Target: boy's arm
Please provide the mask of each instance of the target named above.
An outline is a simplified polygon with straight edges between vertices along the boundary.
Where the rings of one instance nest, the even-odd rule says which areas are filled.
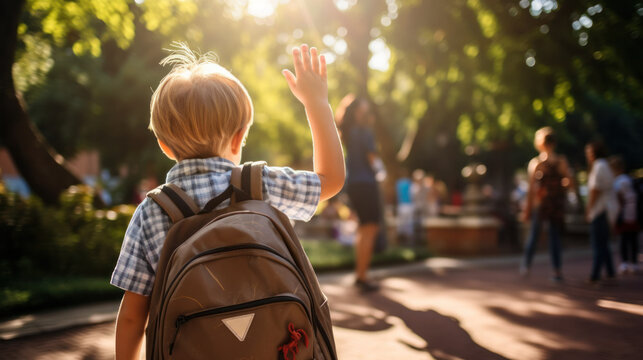
[[[115,348],[115,360],[136,360],[140,359],[140,350],[147,320],[150,301],[150,297],[137,294],[129,291],[125,291],[119,311],[116,325]]]
[[[318,174],[321,182],[321,191],[320,200],[325,200],[337,194],[343,186],[345,178],[344,158],[340,141],[328,100],[326,64],[324,56],[318,54],[317,48],[308,49],[307,45],[302,45],[301,48],[294,48],[292,52],[295,70],[295,74],[285,69],[283,73],[293,94],[304,105],[312,135],[314,171]]]

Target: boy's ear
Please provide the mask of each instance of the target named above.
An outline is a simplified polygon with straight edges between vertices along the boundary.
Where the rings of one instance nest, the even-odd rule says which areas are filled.
[[[161,149],[165,155],[169,158],[173,160],[177,160],[176,157],[171,149],[163,142],[159,139],[157,139],[157,141]]]
[[[236,133],[234,135],[231,140],[230,147],[231,153],[235,155],[239,154],[243,146],[244,139],[247,133],[248,127],[247,125],[246,125]]]

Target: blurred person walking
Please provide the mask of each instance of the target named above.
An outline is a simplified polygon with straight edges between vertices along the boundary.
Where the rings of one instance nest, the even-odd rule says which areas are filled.
[[[429,189],[425,182],[425,171],[421,169],[417,169],[413,171],[412,176],[413,182],[411,186],[411,192],[414,212],[413,217],[414,236],[413,245],[417,245],[422,243],[424,239],[423,230],[423,222],[428,213],[427,208],[427,202]]]
[[[383,173],[382,161],[378,157],[372,128],[374,120],[374,115],[368,100],[361,98],[357,98],[353,95],[347,95],[341,102],[337,112],[337,120],[346,152],[346,167],[347,171],[346,184],[347,193],[352,207],[358,215],[359,223],[355,244],[356,266],[356,276],[355,285],[363,292],[378,290],[378,285],[368,278],[367,272],[372,258],[375,239],[380,229],[379,225],[382,218],[379,187],[376,179],[378,175]]]
[[[408,244],[412,243],[414,232],[414,207],[412,199],[412,182],[408,175],[408,170],[403,169],[403,176],[398,179],[396,183],[397,205],[397,229],[398,241],[401,243]]]
[[[431,217],[437,217],[440,212],[440,198],[439,191],[437,188],[437,183],[435,179],[432,175],[427,175],[424,179],[424,185],[427,190],[426,195],[426,200],[425,206],[426,212],[426,216]]]
[[[593,262],[589,282],[595,285],[600,279],[600,274],[604,264],[606,268],[608,279],[613,280],[615,275],[611,251],[609,246],[610,232],[610,225],[615,223],[617,205],[613,191],[614,177],[606,159],[606,150],[604,144],[599,140],[588,144],[585,148],[585,153],[589,168],[588,187],[587,220],[590,224],[590,240],[593,251]]]
[[[528,166],[528,174],[529,178],[526,205],[522,220],[526,222],[531,220],[531,226],[520,270],[521,274],[525,276],[529,274],[532,261],[540,235],[542,224],[547,221],[549,227],[549,248],[553,272],[552,280],[558,282],[562,281],[561,236],[564,226],[564,213],[567,191],[567,187],[575,187],[567,160],[564,156],[555,153],[556,139],[552,127],[545,127],[540,129],[535,133],[534,146],[539,151],[539,155],[531,160]]]
[[[619,273],[624,273],[629,272],[634,273],[638,271],[638,238],[639,227],[637,213],[637,195],[634,188],[633,179],[625,173],[625,164],[621,156],[614,156],[609,159],[610,166],[615,176],[616,176],[613,187],[619,206],[615,230],[620,234],[620,243],[621,263],[619,266]]]

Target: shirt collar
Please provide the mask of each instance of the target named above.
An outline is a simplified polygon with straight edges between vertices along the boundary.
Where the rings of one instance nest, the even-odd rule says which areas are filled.
[[[175,182],[180,178],[201,174],[214,172],[217,173],[223,173],[231,170],[235,165],[232,161],[219,157],[213,157],[209,158],[197,159],[199,158],[181,160],[171,168],[167,174],[166,179],[166,183]]]

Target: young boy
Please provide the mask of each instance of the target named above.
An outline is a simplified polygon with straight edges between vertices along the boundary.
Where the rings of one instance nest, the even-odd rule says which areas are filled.
[[[154,133],[163,152],[178,163],[168,172],[166,181],[182,188],[202,207],[211,199],[226,189],[230,181],[231,169],[240,163],[242,148],[252,121],[252,102],[243,85],[229,72],[206,57],[198,58],[183,44],[179,50],[167,57],[161,64],[173,64],[173,69],[160,83],[152,98],[150,128]],[[304,105],[313,139],[314,172],[296,171],[289,168],[264,167],[264,199],[293,219],[307,221],[312,217],[320,200],[328,199],[340,191],[343,185],[345,174],[342,150],[327,96],[326,64],[323,55],[319,55],[317,49],[303,45],[292,52],[295,74],[285,69],[283,73],[292,93]],[[112,284],[125,290],[116,325],[116,359],[138,359],[148,315],[149,303],[158,259],[171,222],[158,205],[149,199],[145,199],[136,210],[126,232],[120,255],[111,280]]]

